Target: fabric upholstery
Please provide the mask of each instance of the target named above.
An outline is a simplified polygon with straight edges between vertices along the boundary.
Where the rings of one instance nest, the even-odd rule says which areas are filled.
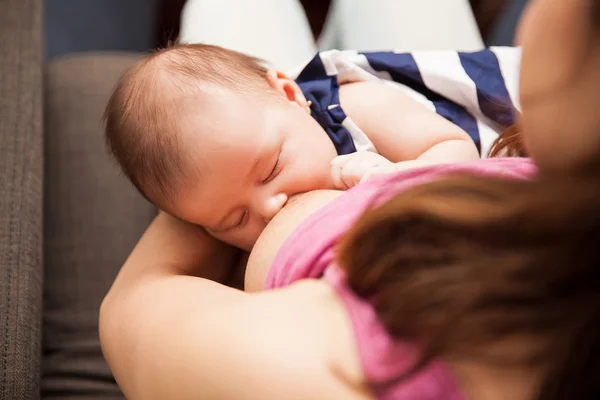
[[[154,208],[139,195],[119,172],[105,149],[101,119],[105,106],[118,78],[139,56],[125,53],[75,56],[56,60],[49,65],[45,73],[45,172],[45,260],[42,381],[42,393],[44,399],[110,399],[122,397],[102,356],[98,335],[98,311],[102,300],[121,266],[137,241],[156,213]]]
[[[0,399],[39,399],[40,350],[42,299],[42,188],[43,175],[41,82],[42,44],[42,2],[38,0],[5,0],[0,3]]]

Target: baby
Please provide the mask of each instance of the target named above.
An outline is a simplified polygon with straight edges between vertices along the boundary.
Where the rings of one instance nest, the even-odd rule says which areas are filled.
[[[196,44],[174,46],[150,55],[124,74],[110,100],[105,113],[107,144],[126,175],[141,193],[159,208],[182,219],[202,226],[214,237],[249,251],[267,223],[285,204],[291,195],[318,189],[347,189],[372,175],[430,163],[443,163],[472,160],[480,157],[478,147],[463,125],[437,110],[426,107],[407,91],[383,83],[374,72],[359,66],[369,56],[373,62],[392,53],[373,53],[367,56],[356,53],[331,52],[317,56],[294,80],[282,73],[268,68],[261,60],[216,46]],[[411,82],[404,82],[403,88],[411,88]],[[411,91],[420,89],[413,83]]]

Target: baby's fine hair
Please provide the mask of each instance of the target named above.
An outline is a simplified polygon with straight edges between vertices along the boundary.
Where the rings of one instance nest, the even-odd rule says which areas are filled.
[[[142,195],[159,207],[164,206],[172,197],[177,188],[186,180],[194,165],[189,165],[178,127],[177,110],[181,108],[182,101],[191,99],[208,85],[215,85],[240,92],[265,91],[268,68],[262,60],[214,45],[198,44],[176,44],[150,54],[124,73],[120,79],[107,105],[104,115],[106,142],[110,153],[115,157],[123,172]]]

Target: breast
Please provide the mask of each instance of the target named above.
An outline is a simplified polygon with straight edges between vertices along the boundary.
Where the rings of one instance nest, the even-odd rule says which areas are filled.
[[[279,250],[301,223],[310,216],[340,196],[344,192],[329,190],[318,190],[293,197],[288,203],[269,223],[257,241],[248,260],[245,276],[245,291],[254,292],[263,290],[267,277]]]

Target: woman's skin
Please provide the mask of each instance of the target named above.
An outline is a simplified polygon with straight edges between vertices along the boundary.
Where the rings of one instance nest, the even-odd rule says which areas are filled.
[[[107,361],[126,396],[132,399],[319,399],[323,398],[350,399],[370,399],[363,381],[350,325],[341,303],[329,286],[318,281],[308,280],[278,291],[255,293],[242,292],[198,276],[218,276],[233,260],[225,248],[208,253],[203,250],[213,239],[198,229],[162,212],[148,229],[123,267],[101,308],[101,340]],[[312,192],[293,202],[272,221],[256,248],[248,266],[256,281],[262,278],[275,252],[272,240],[280,241],[308,214],[331,200],[337,192]],[[213,270],[202,270],[201,266],[214,266]]]
[[[273,262],[278,250],[287,238],[297,226],[307,217],[319,208],[340,196],[344,192],[336,191],[327,191],[323,190],[312,192],[290,199],[288,206],[279,213],[275,218],[276,220],[264,231],[255,245],[255,248],[250,255],[245,276],[245,290],[248,292],[257,292],[262,290],[267,277],[267,274]]]
[[[523,48],[520,87],[520,97],[523,113],[522,124],[527,148],[539,167],[548,170],[559,170],[586,162],[600,146],[600,102],[598,96],[600,88],[600,23],[593,24],[592,4],[598,0],[532,0],[529,4],[521,21],[517,34],[517,41]]]
[[[360,365],[350,323],[342,304],[327,284],[317,280],[305,280],[281,290],[260,292],[265,276],[280,245],[300,221],[339,194],[331,192],[318,192],[305,195],[293,202],[273,219],[255,246],[246,273],[247,293],[221,285],[236,255],[200,230],[162,212],[150,226],[126,262],[102,305],[100,313],[100,333],[104,354],[121,388],[129,399],[290,399],[371,399]],[[521,96],[525,137],[528,149],[542,169],[557,170],[583,163],[600,144],[600,101],[596,95],[600,86],[600,37],[589,16],[592,0],[533,0],[518,34],[523,48]],[[537,371],[494,369],[486,365],[445,360],[468,399],[529,399],[536,387]],[[528,346],[525,341],[511,345]]]

